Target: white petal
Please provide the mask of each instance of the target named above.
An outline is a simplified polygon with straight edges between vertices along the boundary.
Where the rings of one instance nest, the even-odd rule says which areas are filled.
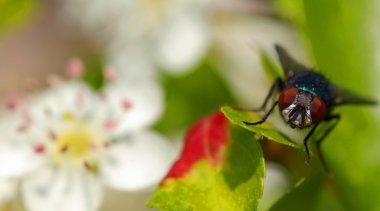
[[[117,131],[118,134],[127,131],[139,129],[149,126],[156,121],[163,111],[163,94],[161,89],[155,81],[145,80],[144,83],[134,84],[127,84],[117,83],[110,86],[105,89],[106,98],[107,98],[106,106],[111,106],[110,109],[113,113],[113,117],[120,120]],[[123,108],[123,101],[129,101],[131,104],[130,108]]]
[[[115,30],[121,27],[125,26],[127,20],[128,22],[128,18],[133,11],[134,1],[116,0],[107,1],[101,0],[83,0],[79,1],[73,0],[67,0],[62,2],[63,20],[75,26],[80,27],[79,29],[88,34],[102,39],[101,41],[108,43],[114,41],[109,39],[113,37]]]
[[[94,211],[99,208],[102,198],[102,185],[98,178],[87,172],[77,170],[44,168],[31,175],[23,180],[21,186],[22,196],[28,211]]]
[[[205,55],[209,44],[210,34],[209,27],[204,17],[196,13],[197,14],[191,14],[183,15],[170,19],[171,22],[164,26],[159,37],[158,38],[156,46],[156,59],[159,65],[160,65],[166,70],[174,72],[179,72],[190,69],[194,65]]]
[[[146,131],[144,132],[136,133],[113,145],[103,160],[101,169],[106,183],[113,188],[122,190],[133,191],[149,187],[158,183],[164,176],[167,172],[174,158],[174,150],[172,145],[162,137],[155,133]]]
[[[24,174],[33,170],[39,166],[41,162],[40,158],[38,157],[28,145],[24,144],[14,143],[16,144],[7,143],[9,144],[0,144],[0,177],[18,177]]]
[[[32,147],[30,146],[26,136],[21,132],[18,131],[18,129],[22,123],[22,118],[14,112],[12,112],[0,118],[0,129],[1,133],[0,142],[0,177],[18,177],[32,170],[38,166],[41,161],[39,157],[35,154]]]
[[[91,110],[94,99],[96,99],[96,96],[92,90],[86,84],[75,81],[71,81],[69,82],[63,82],[37,95],[30,99],[29,105],[29,109],[35,121],[39,123],[46,121],[47,113],[50,115],[49,118],[53,117],[61,120],[62,114],[65,112],[69,112],[77,117],[81,117],[87,114]]]
[[[17,182],[14,180],[10,179],[0,178],[0,206],[1,208],[1,204],[8,202],[14,199],[14,198],[16,194]]]

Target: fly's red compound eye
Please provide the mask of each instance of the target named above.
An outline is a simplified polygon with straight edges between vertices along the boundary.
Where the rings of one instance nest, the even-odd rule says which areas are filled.
[[[326,116],[326,106],[324,102],[319,97],[315,96],[312,101],[311,104],[311,110],[310,108],[311,115],[313,122],[318,122],[323,120]]]
[[[278,101],[280,110],[282,110],[288,107],[292,104],[295,99],[298,92],[298,89],[294,87],[290,87],[282,91],[279,97],[279,99]]]

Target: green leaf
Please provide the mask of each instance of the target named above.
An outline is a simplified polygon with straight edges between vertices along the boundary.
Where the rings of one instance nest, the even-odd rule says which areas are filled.
[[[160,210],[207,210],[214,211],[256,210],[259,198],[262,196],[263,189],[264,165],[264,159],[259,142],[247,131],[235,126],[230,127],[229,144],[226,149],[225,158],[221,166],[212,165],[205,160],[199,161],[191,171],[183,177],[176,179],[169,179],[156,191],[148,202],[148,206],[157,208]]]
[[[258,169],[263,167],[263,156],[260,147],[255,143],[249,143],[256,140],[253,139],[251,134],[233,125],[230,130],[230,142],[229,147],[226,153],[226,157],[222,167],[222,173],[224,176],[225,180],[232,191],[242,184],[250,180],[255,173],[263,171],[263,169]],[[263,193],[258,189],[258,191],[254,194],[253,198],[259,199]],[[249,164],[249,169],[245,164]],[[257,176],[263,176],[262,174]]]
[[[307,178],[302,178],[296,185],[293,190],[292,190],[274,204],[270,209],[270,211],[281,211],[286,210],[297,211],[314,210],[315,205],[318,198],[317,196],[321,188],[323,183],[324,175],[320,173],[319,174],[315,174],[311,177]]]
[[[2,36],[5,32],[10,30],[13,28],[15,28],[24,22],[31,19],[32,14],[33,15],[36,8],[36,1],[30,0],[0,0],[0,36]]]
[[[284,210],[301,211],[307,210],[314,211],[324,211],[328,210],[341,211],[345,210],[342,206],[338,199],[334,186],[330,185],[334,183],[332,179],[321,172],[316,172],[306,178],[300,179],[293,189],[287,193],[274,204],[272,206],[269,210],[272,211],[280,211]]]
[[[263,136],[269,139],[277,142],[294,148],[303,150],[303,147],[302,147],[289,139],[283,134],[281,133],[272,126],[267,122],[264,123],[259,125],[248,125],[244,124],[244,121],[249,122],[256,122],[262,119],[261,118],[260,116],[254,112],[248,112],[237,110],[227,106],[223,106],[221,110],[231,122],[240,126],[261,136]]]
[[[206,61],[205,61],[195,70],[184,76],[171,76],[167,75],[163,80],[163,84],[166,97],[166,109],[163,116],[159,121],[155,127],[158,131],[166,133],[177,132],[177,131],[187,127],[198,119],[207,114],[215,111],[220,105],[233,103],[234,99],[231,93],[227,87],[216,69]]]

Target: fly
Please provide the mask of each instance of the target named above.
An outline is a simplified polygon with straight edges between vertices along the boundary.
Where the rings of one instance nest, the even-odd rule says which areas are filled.
[[[334,107],[347,104],[364,105],[377,105],[376,101],[362,97],[342,89],[331,83],[321,74],[316,72],[312,69],[306,67],[295,60],[287,53],[285,49],[278,45],[274,45],[283,70],[285,74],[285,80],[281,79],[280,77],[276,78],[269,91],[261,107],[254,109],[247,109],[250,111],[264,111],[269,101],[276,92],[280,92],[278,98],[274,101],[269,110],[265,114],[259,122],[243,122],[247,125],[258,125],[264,123],[277,105],[278,105],[281,114],[286,123],[292,127],[302,129],[312,127],[305,137],[303,141],[307,157],[307,162],[310,162],[310,154],[308,145],[308,141],[321,122],[329,122],[335,120],[324,132],[322,136],[316,141],[317,152],[325,168],[326,165],[320,149],[321,143],[336,126],[341,118],[340,114],[333,114],[332,111]]]

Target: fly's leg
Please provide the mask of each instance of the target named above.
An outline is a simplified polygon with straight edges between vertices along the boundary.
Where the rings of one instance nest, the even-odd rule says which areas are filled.
[[[269,91],[263,103],[260,108],[254,109],[244,109],[238,108],[239,110],[252,111],[263,111],[267,105],[273,94],[276,89],[282,90],[284,86],[283,82],[280,77],[276,78]],[[266,120],[273,111],[276,106],[278,103],[278,101],[275,101],[269,110],[260,121],[256,122],[244,122],[246,121],[242,122],[247,125],[256,125],[261,124],[266,121]]]
[[[305,147],[305,151],[307,156],[307,158],[306,162],[309,163],[310,161],[310,153],[309,148],[307,143],[311,136],[314,132],[318,126],[319,125],[319,121],[318,123],[316,123],[306,136],[303,141],[304,147]]]
[[[253,112],[263,111],[266,107],[269,101],[277,88],[279,88],[279,90],[282,90],[283,88],[283,83],[282,79],[278,77],[278,79],[277,77],[271,86],[271,87],[262,105],[258,108],[248,108],[234,107],[235,109],[245,111],[255,111]]]
[[[339,123],[340,119],[341,116],[338,114],[334,115],[331,115],[327,117],[325,121],[329,122],[333,120],[336,120],[323,134],[316,142],[316,147],[318,155],[320,159],[321,163],[326,171],[329,172],[329,170],[325,160],[323,154],[321,150],[321,146],[322,142],[331,132],[336,126]]]
[[[271,114],[278,103],[278,101],[275,101],[268,112],[267,112],[261,120],[257,122],[248,122],[244,121],[243,123],[247,125],[256,125],[264,123],[269,116]]]

